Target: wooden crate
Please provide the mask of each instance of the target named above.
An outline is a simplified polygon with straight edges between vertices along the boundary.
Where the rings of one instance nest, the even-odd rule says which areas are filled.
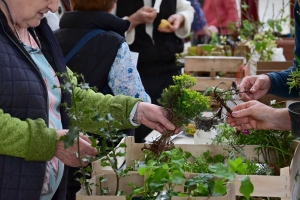
[[[258,61],[257,64],[257,68],[256,73],[257,75],[264,74],[272,72],[282,71],[287,69],[292,66],[293,66],[293,62],[291,61]]]
[[[201,77],[196,76],[197,81],[196,85],[191,88],[198,91],[205,91],[206,87],[217,86],[220,82],[224,82],[226,84],[220,85],[220,89],[221,88],[229,89],[231,87],[232,83],[235,79],[235,75],[239,69],[243,66],[244,58],[240,57],[235,57],[215,56],[185,56],[185,62],[184,73],[191,75],[197,72],[202,73],[204,72],[209,73],[209,77],[205,77],[201,76]],[[234,77],[224,76],[226,77],[217,77],[216,74],[217,72],[221,72],[233,74]]]
[[[293,148],[295,151],[292,163],[290,168],[288,167],[280,169],[280,176],[264,176],[250,175],[250,179],[254,185],[254,191],[251,196],[268,197],[279,197],[283,200],[290,199],[291,195],[291,183],[295,176],[296,172],[300,172],[300,148],[298,148],[298,142],[293,142]],[[142,148],[146,144],[140,143],[134,143],[134,137],[126,137],[123,141],[127,146],[127,148],[119,151],[126,151],[126,157],[118,159],[118,164],[123,163],[126,159],[126,166],[134,166],[134,160],[141,160],[142,156]],[[227,154],[227,151],[222,148],[224,147],[217,145],[191,144],[175,144],[175,146],[181,147],[185,151],[191,152],[193,156],[199,155],[208,150],[214,155],[219,154]],[[256,145],[246,145],[244,148],[244,153],[247,158],[261,160],[259,161],[264,162],[263,156],[258,156],[255,152]],[[241,196],[238,189],[240,183],[239,178],[244,176],[237,176],[234,182],[234,187],[230,190],[237,196]],[[103,169],[100,165],[99,161],[92,162],[93,172],[93,176],[100,173]],[[294,160],[299,161],[298,163],[295,163]],[[299,179],[300,182],[300,176]]]
[[[95,184],[91,187],[92,189],[92,195],[88,196],[85,194],[85,190],[81,189],[76,195],[76,200],[126,200],[125,196],[114,196],[114,192],[116,187],[116,176],[113,170],[103,170],[98,172],[100,173],[94,177],[88,182]],[[144,177],[139,175],[136,171],[128,172],[129,176],[122,177],[120,180],[119,189],[123,191],[125,195],[129,195],[133,189],[127,185],[128,183],[132,183],[137,186],[142,187],[144,181]],[[231,191],[234,191],[234,187],[231,183],[227,188],[227,193],[225,196],[215,197],[210,197],[209,200],[232,200],[235,198],[235,194]],[[105,196],[100,196],[100,188],[95,185],[99,185],[99,177],[103,177],[108,180],[102,183],[102,186],[110,188],[112,190]],[[172,197],[172,200],[190,200],[191,197]],[[174,190],[183,192],[183,186],[176,186]],[[191,198],[197,200],[207,200],[207,197],[193,197]],[[196,175],[191,173],[185,173],[185,175],[188,179]]]
[[[277,47],[279,48],[283,48],[283,55],[285,56],[286,60],[293,60],[294,58],[294,53],[293,55],[295,44],[295,38],[280,38],[276,40]]]

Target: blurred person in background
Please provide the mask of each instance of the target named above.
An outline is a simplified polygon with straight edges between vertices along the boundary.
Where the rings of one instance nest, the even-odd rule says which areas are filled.
[[[146,92],[150,95],[152,103],[158,105],[157,99],[161,98],[161,94],[163,90],[173,83],[172,76],[181,74],[181,67],[176,65],[176,59],[175,54],[183,52],[184,44],[183,39],[189,36],[194,14],[194,10],[189,1],[185,0],[128,0],[118,0],[116,9],[113,12],[119,17],[126,19],[132,23],[129,29],[126,33],[126,40],[131,51],[139,53],[137,68],[141,77],[142,82]],[[135,142],[144,142],[144,139],[152,130],[144,126],[141,126],[135,130]],[[159,25],[163,19],[168,21],[167,25],[160,28]]]
[[[195,46],[199,43],[198,41],[198,37],[199,35],[204,37],[203,39],[205,40],[204,38],[208,38],[206,40],[208,40],[213,33],[218,33],[218,30],[214,25],[208,26],[207,23],[204,13],[198,0],[187,0],[191,2],[191,6],[193,7],[195,11],[194,15],[194,19],[191,26],[191,29],[193,33],[191,40],[191,44],[194,46]],[[204,43],[206,42],[201,42]]]
[[[202,9],[206,18],[208,27],[209,26],[213,26],[217,27],[218,31],[218,34],[223,35],[230,35],[231,31],[228,27],[231,23],[237,23],[239,19],[238,18],[238,12],[237,7],[236,0],[204,0],[202,7]]]

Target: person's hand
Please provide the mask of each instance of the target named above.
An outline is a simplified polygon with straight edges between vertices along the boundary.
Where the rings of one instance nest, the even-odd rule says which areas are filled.
[[[267,94],[271,86],[271,81],[269,76],[267,75],[251,75],[253,76],[248,76],[244,77],[239,85],[239,95],[240,97],[243,101],[256,100]]]
[[[77,151],[78,153],[78,148],[77,141],[74,141],[74,145],[65,150],[63,141],[59,141],[57,144],[56,152],[55,156],[59,159],[65,164],[72,167],[79,167],[80,165],[78,158],[76,155]],[[91,141],[85,136],[81,134],[79,138],[80,146],[79,152],[81,157],[95,157],[98,153],[96,149],[91,146]],[[58,131],[57,132],[58,138],[59,138],[64,135],[69,131],[67,130],[60,130]],[[88,162],[82,162],[83,166],[89,165],[88,164]]]
[[[210,26],[208,26],[208,30],[210,33],[210,35],[215,34],[219,33],[218,32],[218,30],[216,26],[212,25]]]
[[[166,130],[175,130],[174,134],[181,132],[181,128],[179,128],[175,129],[175,126],[166,118],[167,114],[168,114],[166,110],[159,106],[152,104],[144,102],[140,102],[138,105],[137,110],[137,118],[139,123],[144,125],[161,133],[165,131]]]
[[[135,27],[140,24],[152,24],[155,19],[157,15],[157,13],[155,9],[151,7],[143,6],[145,7],[140,8],[140,9],[130,16],[129,16],[127,20],[129,20],[131,23],[131,29]]]
[[[227,118],[226,122],[231,125],[229,126],[235,127],[239,130],[252,129],[252,128],[260,130],[290,130],[291,126],[290,118],[288,112],[287,108],[280,109],[276,109],[254,100],[242,103],[233,108],[232,109],[232,113],[227,112]]]
[[[164,28],[158,28],[158,31],[162,32],[169,33],[177,31],[180,27],[182,27],[184,23],[184,19],[183,15],[179,14],[174,14],[170,16],[167,20],[170,24],[169,23],[168,27]]]

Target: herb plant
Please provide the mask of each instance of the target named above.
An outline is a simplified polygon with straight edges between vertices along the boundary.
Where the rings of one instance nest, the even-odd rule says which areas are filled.
[[[177,127],[181,127],[185,124],[188,124],[195,116],[208,109],[209,109],[209,98],[202,95],[201,93],[189,88],[196,84],[197,79],[186,74],[183,74],[179,76],[173,76],[174,85],[169,86],[169,88],[165,88],[162,93],[161,98],[157,100],[168,112],[167,118]],[[175,132],[167,130],[149,146],[143,147],[152,151],[158,156],[165,150],[167,150],[171,148],[173,144],[170,140],[170,138]]]

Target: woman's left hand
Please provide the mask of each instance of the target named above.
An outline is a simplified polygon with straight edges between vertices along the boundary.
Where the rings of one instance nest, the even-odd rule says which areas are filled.
[[[167,114],[168,114],[166,110],[159,106],[152,104],[144,102],[140,102],[138,105],[137,110],[137,118],[139,123],[144,125],[161,133],[165,131],[166,130],[174,130],[174,134],[181,132],[181,128],[177,128],[166,118]]]

